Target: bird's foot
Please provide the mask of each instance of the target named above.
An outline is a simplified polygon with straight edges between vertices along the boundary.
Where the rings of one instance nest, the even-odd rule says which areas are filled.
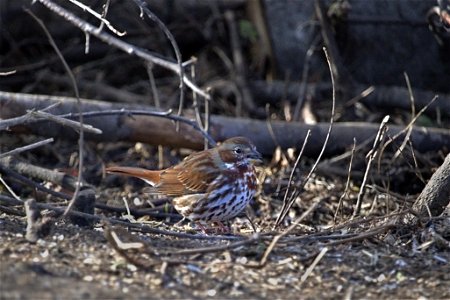
[[[216,226],[218,227],[209,227],[203,224],[199,221],[195,222],[195,223],[200,231],[205,234],[229,234],[231,233],[231,229],[229,226],[225,226],[222,222],[218,221],[213,222],[218,225]]]

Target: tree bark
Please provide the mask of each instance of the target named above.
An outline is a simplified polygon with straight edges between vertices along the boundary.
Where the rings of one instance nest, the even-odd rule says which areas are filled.
[[[418,213],[418,217],[426,219],[426,218],[439,216],[450,203],[450,154],[448,154],[443,163],[435,172],[413,205],[413,209]]]

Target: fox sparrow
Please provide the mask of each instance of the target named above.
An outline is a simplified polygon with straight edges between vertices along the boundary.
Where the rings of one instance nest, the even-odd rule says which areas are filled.
[[[201,225],[201,222],[216,222],[222,226],[221,221],[225,221],[235,217],[243,210],[255,194],[257,186],[257,180],[253,163],[261,162],[261,155],[246,137],[234,137],[225,141],[217,147],[192,154],[176,165],[163,170],[152,170],[130,167],[112,167],[106,168],[107,172],[140,178],[153,186],[156,192],[173,198],[174,208],[184,217]]]

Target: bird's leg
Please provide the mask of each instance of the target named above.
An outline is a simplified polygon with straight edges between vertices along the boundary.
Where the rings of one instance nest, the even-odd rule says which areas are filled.
[[[207,234],[208,234],[207,229],[202,225],[200,221],[197,221],[195,222],[198,227],[199,227],[202,232],[202,233]]]
[[[181,225],[186,219],[187,218],[183,216],[183,218],[179,221],[174,224],[174,226],[181,226]]]
[[[252,228],[254,233],[258,232],[257,231],[255,226],[253,222],[248,214],[249,213],[245,213],[245,216],[247,220],[248,220]]]
[[[230,233],[230,228],[229,226],[225,226],[221,221],[217,221],[215,222],[219,227],[219,232],[224,233],[222,234],[229,233]]]
[[[218,221],[213,222],[216,223],[218,226],[218,228],[209,227],[209,228],[204,226],[200,221],[196,221],[195,223],[202,232],[202,233],[206,234],[211,233],[221,233],[223,234],[230,233],[230,229],[229,226],[225,226],[222,222]]]

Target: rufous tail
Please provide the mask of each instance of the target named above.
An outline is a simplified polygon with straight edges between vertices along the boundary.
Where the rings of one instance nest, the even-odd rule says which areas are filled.
[[[162,171],[154,170],[149,170],[141,168],[132,167],[128,167],[112,166],[114,167],[109,167],[104,170],[108,173],[110,173],[117,174],[139,178],[145,181],[151,185],[153,186],[158,184],[160,180],[160,172]]]

